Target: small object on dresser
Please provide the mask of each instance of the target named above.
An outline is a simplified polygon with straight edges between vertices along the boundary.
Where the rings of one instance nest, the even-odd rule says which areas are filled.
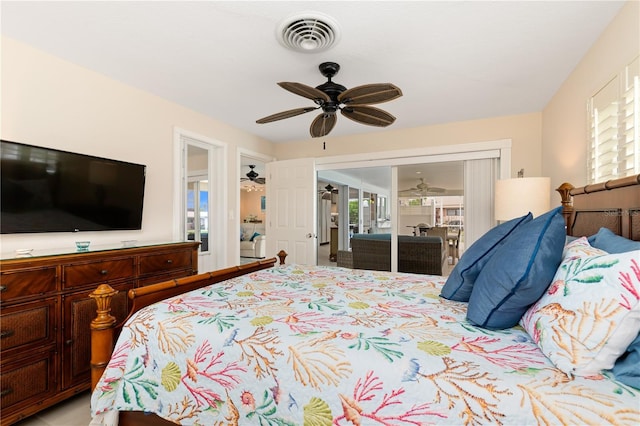
[[[90,241],[76,241],[75,244],[78,251],[88,251],[89,249]]]
[[[33,255],[30,253],[34,250],[31,248],[27,248],[25,249],[17,249],[15,250],[16,254],[16,257],[28,257]]]
[[[131,247],[135,247],[137,242],[137,240],[123,240],[122,242],[121,240],[123,248]]]

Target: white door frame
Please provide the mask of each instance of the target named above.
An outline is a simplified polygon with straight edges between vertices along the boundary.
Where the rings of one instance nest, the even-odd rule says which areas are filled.
[[[208,217],[209,223],[209,251],[205,253],[199,253],[198,262],[198,272],[205,272],[222,268],[226,265],[227,253],[227,245],[226,214],[228,207],[228,197],[227,160],[228,144],[181,128],[174,127],[174,134],[173,179],[174,183],[173,200],[173,238],[178,241],[186,241],[184,224],[186,220],[187,159],[186,154],[188,144],[208,150],[209,211]]]

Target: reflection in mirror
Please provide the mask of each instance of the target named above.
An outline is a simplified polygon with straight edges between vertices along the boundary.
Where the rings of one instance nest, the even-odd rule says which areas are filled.
[[[185,236],[189,240],[201,241],[200,252],[209,252],[209,230],[210,226],[209,219],[209,187],[208,183],[209,167],[209,155],[208,150],[188,143],[187,148],[187,182],[185,226]]]
[[[349,187],[349,201],[348,205],[349,215],[349,239],[354,234],[359,233],[359,211],[360,207],[359,198],[359,189],[355,188]]]
[[[371,226],[371,209],[370,196],[371,196],[369,192],[363,191],[362,202],[362,220],[363,228],[362,233],[369,233]]]
[[[208,237],[209,226],[208,215],[208,197],[209,193],[207,180],[201,180],[197,178],[190,178],[187,184],[187,213],[186,217],[187,221],[186,226],[187,239],[193,241],[201,241],[200,252],[206,252],[209,250]]]
[[[378,222],[390,221],[390,210],[387,197],[379,195],[377,197],[377,218]]]

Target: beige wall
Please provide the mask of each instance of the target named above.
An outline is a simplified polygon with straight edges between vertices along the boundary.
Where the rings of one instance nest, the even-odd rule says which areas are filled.
[[[640,2],[636,0],[627,3],[587,53],[542,112],[542,131],[543,175],[551,177],[552,187],[557,187],[563,182],[569,182],[577,186],[585,184],[587,180],[587,168],[586,161],[588,142],[586,105],[589,98],[615,76],[626,65],[640,54]]]
[[[142,232],[82,233],[82,238],[98,244],[116,243],[122,240],[167,241],[172,239],[173,219],[172,205],[173,201],[173,132],[175,126],[228,144],[228,182],[237,181],[237,147],[272,156],[272,144],[206,116],[47,54],[4,36],[1,40],[2,82],[1,104],[2,108],[1,135],[3,139],[140,163],[147,165],[147,173]],[[79,236],[70,233],[2,235],[2,252],[10,252],[18,248],[57,248],[72,247]],[[228,229],[228,264],[236,263],[239,246],[235,223],[239,219],[236,211]],[[236,209],[239,194],[229,190],[228,203],[229,209]]]
[[[512,139],[512,175],[516,176],[517,170],[524,168],[527,176],[540,176],[541,170],[541,113],[527,114],[460,122],[406,129],[397,129],[389,128],[384,131],[339,138],[327,137],[275,145],[275,156],[279,159],[285,159],[305,157],[320,157],[406,149],[448,145],[454,145],[508,139]],[[326,142],[326,150],[323,150],[323,142]]]

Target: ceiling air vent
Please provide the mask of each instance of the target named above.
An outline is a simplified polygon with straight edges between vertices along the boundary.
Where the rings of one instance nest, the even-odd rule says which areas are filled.
[[[339,41],[340,35],[338,26],[336,21],[327,15],[317,12],[304,12],[289,17],[282,22],[278,28],[277,33],[277,37],[281,44],[288,48],[298,52],[311,53],[321,52],[328,49]]]

